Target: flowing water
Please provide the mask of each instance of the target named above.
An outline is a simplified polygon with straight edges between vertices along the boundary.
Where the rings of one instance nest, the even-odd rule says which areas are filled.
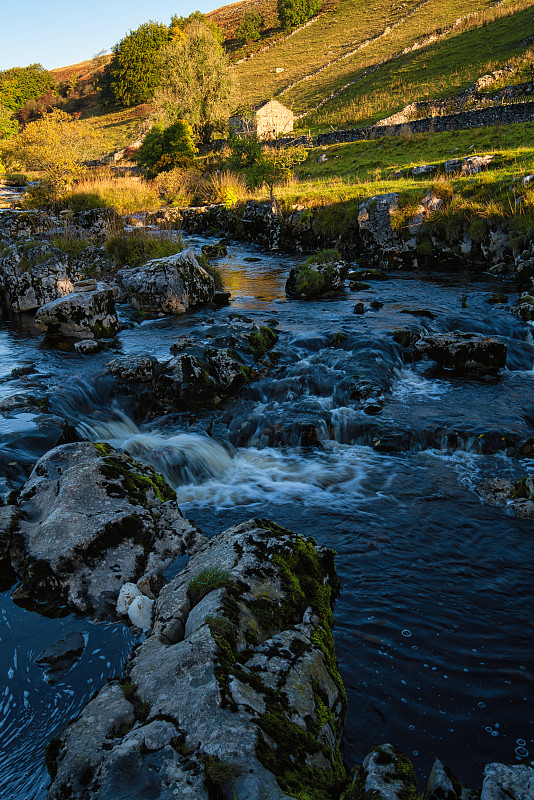
[[[531,436],[534,425],[534,348],[530,327],[486,299],[503,288],[497,281],[436,273],[431,276],[398,274],[357,295],[366,302],[366,314],[354,315],[355,293],[317,302],[287,301],[283,286],[293,259],[234,243],[220,266],[233,301],[229,308],[133,325],[119,334],[119,352],[168,358],[170,345],[184,333],[207,340],[219,325],[242,319],[274,325],[279,335],[274,366],[233,400],[206,411],[170,415],[138,425],[99,375],[116,352],[85,357],[44,346],[29,320],[5,317],[0,332],[0,397],[53,387],[55,413],[66,417],[88,439],[105,440],[154,465],[176,487],[181,510],[209,536],[250,517],[268,517],[335,549],[342,590],[336,606],[336,646],[350,704],[344,746],[347,764],[359,763],[374,743],[395,742],[409,753],[421,777],[428,775],[434,757],[447,761],[463,783],[478,787],[484,763],[494,760],[527,764],[534,757],[532,524],[481,502],[474,489],[484,476],[518,477],[534,469],[534,462],[509,456],[506,449]],[[135,639],[126,625],[92,624],[72,616],[52,620],[13,604],[8,575],[0,601],[1,631],[0,670],[5,688],[0,703],[0,799],[43,799],[47,780],[42,745],[74,717],[96,688],[119,671]],[[399,327],[435,332],[472,331],[496,336],[509,344],[507,367],[499,378],[462,377],[435,372],[430,362],[406,363],[390,332]],[[1,420],[3,439],[0,458],[11,484],[19,480],[42,443],[31,413],[15,413]],[[75,629],[86,637],[84,656],[60,682],[52,685],[33,661],[43,648]],[[188,240],[197,249],[206,240],[195,237]]]

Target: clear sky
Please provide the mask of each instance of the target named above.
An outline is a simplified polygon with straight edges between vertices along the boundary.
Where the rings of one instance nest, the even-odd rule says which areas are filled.
[[[187,16],[197,9],[205,13],[226,4],[232,0],[149,0],[88,0],[80,3],[73,0],[6,0],[2,5],[0,47],[0,71],[15,66],[26,66],[32,63],[40,63],[47,69],[66,66],[89,59],[103,49],[109,50],[132,29],[149,20],[159,21],[168,25],[173,14]]]

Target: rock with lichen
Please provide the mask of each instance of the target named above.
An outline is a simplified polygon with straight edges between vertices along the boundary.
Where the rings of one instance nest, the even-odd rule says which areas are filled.
[[[98,283],[94,291],[74,291],[42,306],[38,309],[34,319],[36,327],[49,338],[56,337],[64,337],[84,340],[106,338],[113,337],[121,328],[116,312],[113,291],[106,284]]]
[[[17,522],[11,531],[10,554],[13,567],[22,580],[17,595],[52,605],[65,604],[80,612],[103,617],[113,616],[119,590],[125,582],[138,580],[145,574],[163,569],[178,555],[196,550],[205,540],[182,515],[177,505],[174,491],[155,470],[106,445],[82,442],[56,447],[39,460],[19,496]]]
[[[178,254],[149,261],[139,268],[123,268],[116,276],[117,281],[123,288],[129,301],[133,307],[145,313],[162,316],[170,314],[180,315],[197,306],[210,302],[213,298],[215,288],[213,277],[201,267],[192,250],[188,249]]]
[[[135,722],[124,734],[116,733],[124,716],[123,704],[117,704],[117,720],[98,698],[111,689],[107,686],[61,736],[56,745],[49,799],[93,797],[100,800],[119,794],[125,800],[138,797],[140,785],[149,785],[158,798],[245,797],[249,800],[286,800],[313,788],[328,797],[338,797],[346,781],[339,748],[343,727],[346,701],[334,651],[332,605],[338,590],[332,552],[268,521],[250,520],[215,537],[202,551],[190,559],[186,568],[162,589],[156,601],[152,633],[135,652],[127,668]],[[84,762],[85,738],[91,738],[88,757]],[[99,733],[95,742],[90,719]]]

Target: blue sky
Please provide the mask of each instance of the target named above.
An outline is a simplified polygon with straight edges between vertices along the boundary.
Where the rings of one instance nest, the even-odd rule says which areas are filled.
[[[172,2],[165,0],[126,0],[87,0],[80,2],[73,0],[7,0],[2,9],[2,33],[0,47],[0,70],[39,62],[47,69],[66,66],[92,58],[96,53],[104,49],[108,50],[127,33],[150,19],[168,24],[173,13],[185,16],[196,10],[206,12],[226,4],[226,0],[176,0]]]

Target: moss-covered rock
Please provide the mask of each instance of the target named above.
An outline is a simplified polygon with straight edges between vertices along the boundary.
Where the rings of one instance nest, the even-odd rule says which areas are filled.
[[[175,502],[175,494],[162,477],[151,468],[106,445],[84,442],[57,447],[40,459],[20,495],[17,525],[11,532],[10,551],[12,564],[22,581],[19,595],[50,604],[66,604],[79,611],[103,617],[113,615],[118,592],[125,582],[138,580],[143,574],[164,568],[175,556],[197,549],[204,540],[181,514]]]

